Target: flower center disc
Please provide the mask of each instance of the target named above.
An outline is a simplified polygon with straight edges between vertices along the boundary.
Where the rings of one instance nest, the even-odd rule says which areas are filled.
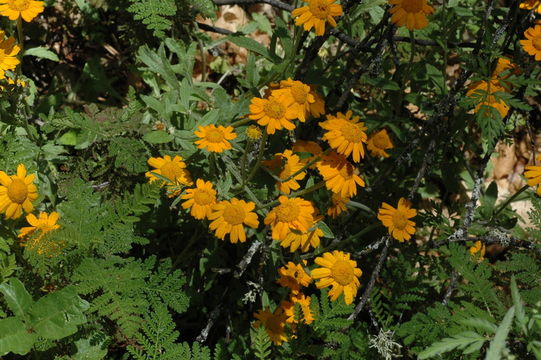
[[[345,286],[349,284],[353,281],[354,275],[353,268],[349,262],[341,260],[338,260],[334,265],[331,270],[332,276],[340,285]]]
[[[213,202],[213,198],[211,194],[211,193],[206,190],[195,190],[193,198],[194,198],[194,202],[199,205],[207,205]]]
[[[276,208],[276,212],[278,221],[285,222],[290,222],[296,220],[300,212],[298,206],[290,202],[286,202]]]
[[[307,96],[309,91],[305,91],[304,87],[301,85],[295,85],[291,87],[291,93],[296,102],[300,104],[303,104],[307,102]]]
[[[9,185],[7,190],[7,194],[11,201],[15,203],[21,204],[25,201],[27,197],[28,189],[27,185],[22,180],[18,179],[14,179],[10,185]]]
[[[28,0],[10,0],[9,3],[9,7],[14,10],[19,11],[23,11],[28,9],[30,1]]]
[[[360,128],[356,125],[352,123],[345,121],[341,129],[341,131],[345,139],[350,142],[355,143],[359,143],[361,142],[363,137],[363,133]]]
[[[310,12],[316,17],[320,19],[324,20],[328,17],[330,10],[329,4],[324,0],[315,0],[317,1],[312,1],[309,6]]]
[[[425,0],[403,0],[401,5],[404,10],[409,13],[417,13],[422,11],[424,3]]]
[[[225,221],[232,225],[235,225],[242,224],[244,220],[246,215],[244,210],[241,206],[237,205],[228,205],[224,210],[223,215],[223,219],[224,217]]]
[[[179,165],[177,163],[173,162],[166,162],[160,169],[161,175],[167,178],[173,182],[175,182],[177,178],[178,177],[179,177],[181,173],[181,169]]]
[[[394,212],[392,216],[392,220],[395,227],[400,230],[404,230],[407,224],[408,219],[407,218],[403,213],[398,210]]]
[[[216,129],[212,129],[207,132],[206,136],[205,136],[208,141],[214,143],[218,143],[222,142],[224,138],[223,134],[220,130]]]
[[[282,119],[285,114],[286,109],[285,108],[280,102],[274,100],[270,100],[265,104],[264,109],[265,114],[270,117],[276,119]]]
[[[374,138],[373,140],[373,144],[378,148],[380,149],[384,149],[388,146],[388,142],[386,138],[381,134],[377,134]]]
[[[537,37],[533,39],[532,40],[532,44],[534,48],[541,51],[541,37]]]

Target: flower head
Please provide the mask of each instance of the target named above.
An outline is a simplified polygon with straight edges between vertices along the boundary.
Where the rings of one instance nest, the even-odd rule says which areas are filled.
[[[537,13],[541,14],[541,1],[539,0],[525,0],[520,4],[520,8],[522,9],[531,10],[535,8]]]
[[[325,112],[325,102],[322,96],[316,91],[316,87],[314,85],[310,85],[311,90],[311,94],[312,94],[315,100],[315,102],[311,104],[310,105],[310,110],[312,117],[316,118],[320,118]]]
[[[350,198],[346,197],[342,197],[340,193],[333,193],[332,196],[331,201],[331,205],[328,209],[327,211],[327,215],[332,217],[334,219],[338,217],[338,215],[345,211],[347,211],[347,203],[349,202]]]
[[[520,40],[520,42],[526,52],[530,55],[535,56],[535,60],[537,61],[541,60],[541,25],[537,25],[534,27],[530,27],[524,32],[525,40]]]
[[[259,140],[262,136],[262,133],[261,128],[255,125],[251,125],[247,127],[245,132],[247,137],[247,138],[253,141]]]
[[[434,10],[432,7],[427,4],[427,0],[389,0],[389,3],[394,6],[390,10],[392,16],[390,21],[399,27],[406,26],[408,30],[421,29],[425,28],[428,24],[427,15],[431,14]]]
[[[308,274],[304,270],[303,265],[299,264],[296,264],[292,262],[288,262],[286,266],[278,268],[278,272],[280,277],[277,281],[277,283],[284,287],[291,289],[292,293],[296,294],[300,291],[301,287],[307,287],[312,280]],[[306,265],[306,261],[304,259],[304,265]]]
[[[378,213],[378,218],[388,230],[390,235],[400,242],[410,239],[415,232],[415,222],[408,220],[416,215],[417,213],[416,209],[411,209],[411,203],[407,200],[403,198],[400,198],[397,209],[384,202]]]
[[[342,5],[334,4],[336,0],[302,0],[309,5],[292,10],[292,15],[295,19],[295,24],[298,26],[303,25],[305,31],[309,31],[314,27],[317,36],[322,36],[325,32],[325,23],[328,22],[332,27],[336,27],[337,24],[334,18],[343,15]]]
[[[208,216],[209,220],[213,220],[209,226],[211,230],[215,231],[216,236],[222,240],[224,240],[226,235],[229,234],[231,243],[244,242],[246,241],[246,236],[244,228],[244,224],[252,228],[257,228],[259,225],[259,221],[257,215],[253,210],[255,209],[255,203],[233,198],[230,201],[224,200],[212,206],[212,213]]]
[[[20,51],[20,46],[15,44],[15,39],[12,37],[7,38],[9,39],[4,40],[5,32],[0,29],[0,79],[5,78],[5,71],[14,70],[20,61],[16,56]]]
[[[310,113],[310,106],[315,103],[315,98],[311,91],[310,86],[298,81],[288,78],[288,80],[282,80],[280,83],[280,89],[272,91],[273,94],[279,96],[284,96],[291,105],[296,114],[296,118],[305,123],[307,115]]]
[[[293,130],[296,126],[290,121],[296,118],[296,112],[289,102],[287,98],[281,97],[277,97],[272,95],[267,99],[258,98],[256,97],[252,98],[249,108],[250,110],[249,119],[256,120],[259,125],[268,127],[266,129],[268,134],[274,134],[276,130],[286,129],[289,130]]]
[[[270,312],[269,308],[265,308],[265,310],[260,310],[256,313],[254,313],[254,317],[259,320],[254,323],[254,327],[258,328],[263,325],[272,342],[276,345],[280,345],[287,340],[287,336],[285,334],[285,328],[287,316],[286,315],[281,307],[278,307],[274,312]]]
[[[39,218],[32,214],[27,214],[26,219],[31,226],[21,228],[20,233],[18,236],[23,242],[20,244],[28,249],[36,251],[38,255],[47,254],[51,255],[60,250],[60,243],[43,238],[45,234],[46,234],[61,227],[57,223],[58,217],[59,217],[57,212],[52,212],[49,214],[40,211]]]
[[[324,140],[328,141],[329,145],[339,153],[348,156],[352,155],[354,162],[360,162],[360,159],[364,157],[364,150],[363,143],[367,142],[366,128],[363,122],[359,122],[359,116],[354,116],[352,119],[352,111],[348,111],[345,115],[339,112],[335,116],[331,115],[327,115],[327,120],[319,124],[323,129],[328,130],[323,137]]]
[[[155,169],[145,174],[151,183],[157,180],[162,180],[153,174],[154,173],[158,174],[170,180],[168,182],[162,181],[162,185],[179,185],[190,186],[193,184],[190,173],[187,169],[182,157],[177,155],[172,158],[168,155],[161,157],[152,157],[147,161],[149,165],[155,168]]]
[[[285,248],[289,247],[291,252],[295,252],[298,248],[303,252],[307,252],[311,248],[317,248],[320,243],[320,239],[324,234],[322,230],[318,227],[312,227],[312,229],[307,232],[302,233],[294,231],[289,232],[285,239],[280,241],[281,246]]]
[[[0,0],[0,15],[9,17],[10,20],[17,20],[20,16],[27,22],[32,21],[39,13],[43,12],[44,8],[44,1],[26,0]]]
[[[206,182],[201,179],[197,179],[195,188],[186,190],[186,194],[181,195],[181,199],[186,200],[181,204],[184,209],[192,208],[190,212],[193,217],[200,220],[207,218],[211,213],[212,206],[216,204],[216,191],[213,187],[213,185],[210,181]]]
[[[201,139],[194,142],[197,144],[199,149],[206,149],[210,152],[222,152],[231,149],[232,147],[229,141],[234,139],[238,136],[232,131],[234,130],[232,126],[225,127],[221,125],[217,127],[213,124],[206,126],[199,126],[199,130],[194,132],[196,136]]]
[[[365,183],[359,175],[359,170],[354,166],[342,155],[333,152],[328,155],[324,156],[317,165],[317,168],[324,180],[327,188],[334,193],[336,193],[345,198],[350,198],[357,194],[357,186],[365,187]]]
[[[36,186],[33,183],[35,176],[34,174],[28,175],[24,164],[18,164],[16,175],[9,176],[4,172],[0,170],[0,212],[5,214],[6,219],[14,219],[19,218],[22,214],[23,210],[28,213],[33,210],[32,202],[37,199],[38,195]]]
[[[314,220],[313,215],[316,211],[312,203],[301,198],[288,198],[285,196],[280,196],[279,199],[280,204],[272,209],[268,214],[264,221],[265,225],[270,225],[272,229],[272,238],[276,240],[285,240],[289,232],[293,230],[305,233],[313,226]]]
[[[528,179],[527,183],[529,186],[533,186],[538,185],[541,183],[541,166],[531,165],[525,167],[525,169],[524,176]],[[541,196],[541,186],[538,186],[537,191],[537,195]],[[537,158],[538,161],[541,161],[541,156],[540,154]]]
[[[332,301],[336,301],[340,294],[344,293],[344,300],[346,304],[351,304],[357,293],[357,289],[361,286],[358,278],[362,275],[361,269],[357,268],[357,262],[350,259],[350,254],[336,250],[331,253],[329,252],[324,253],[322,257],[317,257],[314,262],[321,267],[311,270],[312,279],[319,279],[316,284],[319,289],[333,286],[328,294]]]
[[[485,244],[480,241],[476,241],[473,246],[469,248],[469,253],[470,251],[471,256],[476,258],[480,261],[484,260],[484,257],[486,252],[486,248]]]
[[[496,79],[492,79],[489,81],[481,81],[470,85],[467,95],[472,98],[478,99],[478,103],[475,108],[475,113],[490,110],[485,107],[491,107],[497,110],[502,117],[506,116],[509,110],[509,106],[501,99],[492,94],[499,92],[505,92],[505,88],[501,86],[500,82]]]
[[[301,293],[296,294],[291,294],[290,301],[283,300],[280,305],[281,308],[286,317],[286,323],[291,324],[294,331],[296,329],[295,324],[302,322],[306,324],[311,324],[315,320],[314,316],[310,307],[311,298]],[[295,315],[295,304],[299,304],[301,311],[301,315],[300,319],[296,319]]]
[[[382,129],[372,134],[368,139],[367,145],[367,149],[370,151],[372,156],[377,157],[384,157],[386,158],[390,156],[385,150],[394,148],[393,144],[386,129]]]
[[[283,162],[283,166],[280,171],[278,175],[279,178],[284,180],[296,173],[303,168],[303,163],[300,162],[299,156],[294,154],[291,150],[286,150],[282,153],[277,153],[274,159],[267,163],[272,166],[271,167]],[[278,190],[286,194],[290,194],[291,190],[298,190],[300,186],[297,181],[302,180],[306,176],[306,172],[302,171],[287,181],[277,182],[277,186]]]
[[[305,165],[313,160],[323,152],[323,151],[320,145],[313,141],[297,140],[292,146],[292,151],[296,153],[306,153],[312,155],[307,157],[301,157],[300,161]],[[315,168],[316,164],[312,164],[310,168]]]

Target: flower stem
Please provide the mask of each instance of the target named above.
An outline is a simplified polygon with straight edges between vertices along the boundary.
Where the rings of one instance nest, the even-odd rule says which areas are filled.
[[[261,165],[261,161],[263,157],[266,143],[268,138],[268,133],[264,130],[262,138],[260,142],[260,146],[257,159],[256,158],[256,162],[254,166],[250,172],[247,179],[246,180],[242,185],[243,186],[253,178]]]
[[[20,53],[19,51],[20,57],[20,62],[18,66],[17,67],[17,72],[19,75],[22,71],[22,61],[24,50],[24,35],[23,30],[22,19],[20,16],[17,20],[17,27],[18,41],[20,48]]]
[[[244,153],[242,157],[240,166],[241,174],[241,179],[242,179],[241,183],[245,183],[246,175],[246,167],[247,155],[250,150],[251,150],[252,140],[249,138],[248,137],[244,151]]]
[[[250,119],[251,118],[245,118],[240,120],[239,120],[230,124],[230,126],[235,127],[233,128],[238,127],[244,125],[254,120]]]

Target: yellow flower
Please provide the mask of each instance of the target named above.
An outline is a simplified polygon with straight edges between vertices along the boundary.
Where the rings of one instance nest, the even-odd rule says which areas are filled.
[[[339,193],[333,193],[332,196],[331,201],[331,205],[328,209],[327,211],[327,215],[332,217],[334,219],[338,217],[338,215],[345,211],[347,211],[347,203],[349,202],[350,198],[346,197],[342,197]]]
[[[280,304],[280,308],[281,308],[286,318],[286,323],[291,324],[294,331],[296,328],[295,323],[296,325],[299,321],[307,324],[311,324],[315,320],[314,316],[310,307],[311,298],[304,295],[304,294],[299,293],[297,294],[291,294],[290,301],[283,300]],[[302,316],[299,320],[295,318],[295,304],[299,304],[301,310]]]
[[[333,152],[323,158],[317,165],[318,170],[323,178],[327,189],[345,198],[350,198],[357,194],[357,185],[364,187],[365,183],[359,175],[359,170],[354,166],[348,162],[345,156]]]
[[[528,186],[532,186],[539,185],[541,182],[541,166],[530,165],[525,167],[525,170],[524,175],[528,180],[527,182]],[[537,191],[537,195],[541,196],[541,186],[538,186]],[[541,161],[541,156],[540,154],[537,158],[538,161]]]
[[[525,40],[520,40],[520,42],[526,52],[530,55],[535,56],[535,60],[537,61],[541,60],[541,25],[537,25],[534,27],[530,27],[524,32]]]
[[[306,122],[306,117],[310,112],[310,106],[316,102],[309,86],[299,81],[292,80],[290,77],[288,80],[282,80],[280,83],[280,89],[272,91],[273,95],[281,96],[285,97],[290,105],[296,113],[296,117],[302,122]]]
[[[262,325],[264,326],[268,335],[272,342],[276,345],[280,345],[287,340],[285,333],[285,326],[287,317],[282,308],[278,307],[273,314],[270,312],[269,308],[265,308],[265,310],[260,310],[256,313],[254,313],[254,317],[259,320],[254,323],[254,327],[258,328]]]
[[[535,8],[537,13],[541,14],[541,6],[539,3],[541,2],[538,0],[526,0],[520,4],[520,8],[522,9],[531,10]]]
[[[315,118],[320,118],[325,112],[325,102],[322,96],[317,93],[316,88],[314,85],[310,85],[311,91],[312,96],[314,96],[315,102],[311,104],[310,105],[310,109],[311,115]]]
[[[384,202],[378,213],[378,218],[388,230],[390,235],[400,242],[410,239],[415,232],[415,222],[408,219],[416,216],[417,212],[415,209],[411,209],[411,203],[407,200],[403,198],[400,198],[397,209]]]
[[[505,90],[500,84],[497,79],[492,79],[489,81],[481,81],[470,85],[467,96],[479,99],[479,103],[476,105],[475,110],[476,113],[480,111],[487,111],[486,107],[491,107],[497,110],[502,117],[506,116],[509,110],[509,106],[501,99],[492,94],[499,92],[504,92]]]
[[[399,27],[406,26],[408,30],[421,29],[425,28],[428,24],[427,15],[431,14],[434,10],[432,7],[427,4],[427,0],[389,0],[389,3],[394,6],[390,10],[392,16],[390,21]]]
[[[500,57],[497,62],[492,74],[492,78],[499,81],[503,91],[510,92],[513,86],[510,82],[504,80],[513,74],[517,75],[521,73],[521,71],[518,65],[514,64],[507,58]],[[506,73],[505,76],[501,74]]]
[[[276,97],[271,95],[268,99],[257,98],[257,97],[252,98],[250,106],[249,105],[250,112],[249,119],[256,120],[259,125],[268,127],[266,129],[268,134],[274,134],[276,130],[280,130],[284,128],[288,130],[292,130],[295,129],[295,125],[289,120],[296,119],[296,112],[295,110],[287,100],[282,97]]]
[[[319,124],[323,129],[328,130],[323,137],[324,140],[328,141],[329,145],[339,153],[348,156],[352,154],[354,162],[360,162],[360,159],[364,157],[364,150],[363,143],[367,142],[366,128],[363,122],[359,122],[359,116],[352,117],[352,111],[348,111],[345,115],[338,111],[337,116],[327,115],[327,120]]]
[[[152,157],[147,161],[149,165],[156,168],[150,172],[146,172],[145,175],[151,183],[157,180],[162,180],[153,174],[154,172],[170,180],[168,185],[180,185],[189,186],[194,185],[189,172],[187,169],[182,157],[177,155],[172,159],[168,154],[163,157]],[[166,184],[163,180],[162,182],[162,186]]]
[[[309,247],[316,248],[320,245],[320,239],[324,234],[320,228],[316,227],[314,229],[305,233],[301,233],[292,231],[286,236],[285,240],[281,240],[281,246],[285,248],[289,247],[291,252],[295,252],[299,247],[301,250],[301,252],[306,252],[311,248]]]
[[[322,36],[325,32],[325,23],[328,22],[332,27],[336,27],[336,22],[334,18],[342,15],[343,11],[341,5],[335,4],[333,3],[337,0],[302,0],[308,4],[308,6],[304,6],[293,10],[291,15],[295,18],[295,24],[298,26],[303,25],[305,31],[309,31],[314,27],[317,36]]]
[[[34,174],[26,175],[27,171],[23,163],[18,165],[16,175],[9,176],[4,172],[0,170],[0,212],[5,214],[6,219],[14,219],[19,218],[22,214],[23,210],[28,213],[33,210],[32,202],[37,199],[38,195],[36,186],[33,183],[35,176]]]
[[[8,90],[10,90],[14,88],[15,86],[19,87],[26,87],[26,82],[23,80],[17,79],[15,82],[14,80],[10,78],[6,78],[8,86]],[[0,90],[5,90],[5,87],[2,85],[0,85]]]
[[[62,245],[60,242],[56,242],[43,238],[43,236],[51,231],[58,229],[60,226],[56,223],[59,217],[57,212],[52,212],[49,214],[40,211],[39,218],[32,214],[28,214],[26,217],[27,222],[32,226],[21,228],[20,233],[18,236],[22,241],[21,246],[25,246],[27,249],[36,251],[38,255],[47,254],[51,256],[59,251]]]
[[[386,158],[390,156],[385,150],[394,148],[393,144],[385,128],[381,130],[376,132],[371,135],[368,140],[367,144],[367,148],[371,153],[372,157],[384,157]]]
[[[272,232],[272,238],[276,240],[285,240],[288,234],[293,230],[305,233],[313,226],[314,220],[313,215],[316,211],[312,203],[301,198],[288,198],[285,196],[280,196],[278,200],[281,204],[272,209],[264,220],[264,223],[271,226]]]
[[[259,127],[254,125],[251,125],[246,128],[246,135],[248,138],[249,139],[253,141],[259,140],[262,136],[262,132],[260,128]]]
[[[10,37],[6,40],[4,40],[5,32],[0,29],[0,79],[5,78],[5,71],[14,70],[20,61],[16,56],[20,51],[20,46],[15,44],[15,39],[12,37]]]
[[[328,295],[332,301],[336,301],[340,294],[344,293],[344,300],[346,304],[351,304],[357,293],[357,289],[361,286],[358,278],[362,275],[361,269],[357,268],[357,262],[349,259],[351,254],[336,250],[331,253],[329,252],[324,253],[322,257],[317,257],[314,262],[321,267],[311,271],[312,278],[320,280],[315,284],[319,289],[333,286]]]
[[[26,0],[0,0],[0,15],[9,17],[10,20],[17,20],[20,16],[27,22],[31,21],[40,13],[44,11],[44,1]]]
[[[474,246],[470,247],[469,251],[472,256],[473,257],[478,259],[478,261],[483,261],[486,251],[486,246],[480,241],[475,241]]]
[[[186,190],[186,194],[182,195],[180,199],[187,200],[181,204],[184,209],[192,208],[190,212],[193,217],[200,220],[207,218],[211,213],[212,205],[216,204],[216,190],[213,189],[213,185],[210,181],[206,182],[201,179],[197,179],[195,188]]]
[[[277,176],[281,179],[287,179],[298,171],[303,168],[304,164],[300,162],[299,156],[294,154],[291,150],[286,150],[282,153],[278,153],[274,156],[282,159],[279,161],[285,161],[283,168]],[[278,182],[276,183],[278,190],[286,194],[290,194],[291,190],[298,190],[300,186],[297,181],[304,179],[306,175],[305,170],[296,175],[288,181]]]
[[[244,228],[244,224],[255,229],[259,226],[259,221],[257,215],[253,210],[255,209],[255,203],[233,198],[230,201],[224,200],[212,206],[212,213],[208,216],[209,220],[213,220],[209,226],[211,230],[215,231],[216,236],[222,240],[224,240],[226,235],[229,234],[231,243],[244,242],[246,241],[246,236]]]
[[[312,280],[308,274],[304,270],[303,266],[300,264],[296,264],[290,261],[287,265],[278,269],[278,273],[280,277],[276,282],[282,286],[291,289],[292,293],[297,294],[302,286],[307,287]],[[306,260],[303,260],[304,265],[306,265]]]
[[[231,149],[232,147],[229,141],[234,139],[238,136],[233,131],[233,127],[229,126],[228,127],[220,126],[216,127],[216,126],[212,124],[207,126],[199,126],[198,130],[194,132],[196,136],[201,139],[194,142],[197,144],[199,149],[206,149],[210,152],[222,152]]]
[[[56,223],[59,217],[58,212],[51,212],[51,215],[44,212],[39,212],[39,218],[32,214],[28,214],[26,217],[27,222],[32,226],[21,228],[20,233],[18,236],[19,238],[23,238],[33,234],[36,231],[40,232],[40,238],[45,234],[51,231],[59,228],[60,226]]]
[[[320,155],[323,151],[320,145],[313,141],[297,140],[292,146],[293,152],[300,153],[307,153],[312,155],[312,156],[301,158],[300,162],[304,165],[310,162],[316,157]],[[315,168],[317,164],[313,163],[310,168]]]

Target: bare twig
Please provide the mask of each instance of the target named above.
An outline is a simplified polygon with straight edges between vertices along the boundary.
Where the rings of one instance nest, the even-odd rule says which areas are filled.
[[[257,251],[258,251],[262,244],[262,242],[258,240],[257,240],[252,243],[252,244],[241,261],[237,266],[239,269],[234,273],[234,277],[238,279],[242,276],[247,267],[251,262],[253,257]]]

